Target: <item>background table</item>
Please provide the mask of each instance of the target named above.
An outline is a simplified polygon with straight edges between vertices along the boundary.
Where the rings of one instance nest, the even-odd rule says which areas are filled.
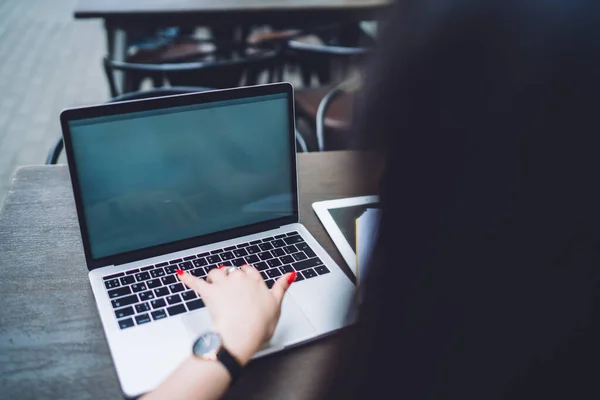
[[[88,280],[67,166],[25,166],[17,170],[0,216],[0,292],[3,296],[0,311],[0,397],[8,399],[41,398],[119,398],[121,393]],[[264,399],[313,399],[328,378],[326,366],[333,354],[334,346],[344,333],[338,334],[301,347],[253,361],[242,378],[227,394],[225,398]],[[300,195],[300,220],[350,277],[351,273],[312,210],[311,205],[314,201],[375,193],[375,186],[361,179],[354,179],[351,173],[356,165],[363,166],[373,164],[375,160],[371,156],[349,152],[299,154],[298,160]]]

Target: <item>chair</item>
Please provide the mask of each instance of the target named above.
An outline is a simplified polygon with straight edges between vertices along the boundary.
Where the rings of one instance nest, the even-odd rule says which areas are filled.
[[[146,91],[140,91],[122,94],[111,99],[106,103],[112,103],[122,101],[153,98],[172,95],[194,93],[210,90],[209,88],[203,87],[166,87],[164,88],[157,88]],[[61,136],[49,151],[45,164],[50,165],[56,164],[64,147],[64,143]],[[295,134],[297,144],[302,153],[308,151],[305,140],[297,130]]]
[[[257,84],[261,72],[269,70],[277,60],[276,53],[272,51],[265,51],[243,57],[224,60],[211,60],[192,62],[154,64],[150,63],[133,63],[111,60],[105,57],[103,63],[109,86],[111,96],[115,97],[119,95],[114,74],[115,70],[137,77],[151,77],[154,87],[160,87],[169,84],[173,86],[202,86],[220,89],[240,86],[243,82],[245,86]],[[124,93],[135,90],[135,85],[131,83],[124,88]],[[133,82],[130,78],[125,82]]]

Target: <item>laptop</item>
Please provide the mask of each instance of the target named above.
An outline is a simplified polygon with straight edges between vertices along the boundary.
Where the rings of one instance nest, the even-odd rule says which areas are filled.
[[[178,281],[175,270],[179,268],[201,278],[220,265],[253,265],[259,270],[267,286],[271,287],[277,278],[287,272],[298,271],[297,279],[285,296],[280,320],[272,338],[255,357],[261,357],[329,334],[353,322],[348,310],[355,293],[355,286],[299,221],[293,92],[291,84],[280,83],[116,103],[66,110],[61,113],[61,123],[89,278],[101,320],[123,392],[131,398],[155,389],[191,352],[192,344],[201,333],[211,329],[211,320],[201,298]]]

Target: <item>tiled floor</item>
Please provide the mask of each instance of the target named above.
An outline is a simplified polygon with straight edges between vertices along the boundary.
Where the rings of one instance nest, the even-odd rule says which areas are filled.
[[[72,15],[77,0],[0,0],[0,208],[4,201],[14,169],[20,165],[43,164],[49,149],[60,135],[59,114],[62,109],[73,106],[105,102],[108,98],[108,91],[100,60],[106,50],[104,30],[100,20],[75,20]]]

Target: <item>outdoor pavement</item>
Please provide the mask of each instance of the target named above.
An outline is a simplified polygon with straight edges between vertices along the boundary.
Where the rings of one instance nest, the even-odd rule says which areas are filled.
[[[101,20],[74,20],[73,13],[77,0],[0,0],[0,209],[8,190],[15,168],[22,165],[43,164],[50,148],[61,135],[59,116],[61,109],[81,105],[101,103],[109,98],[106,80],[100,62],[106,50],[104,31]],[[64,154],[58,162],[64,163]]]

